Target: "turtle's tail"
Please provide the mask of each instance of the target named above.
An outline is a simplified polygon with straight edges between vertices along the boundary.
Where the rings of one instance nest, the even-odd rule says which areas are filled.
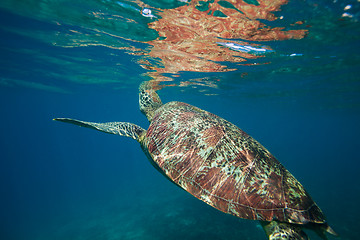
[[[339,236],[328,224],[325,229],[325,231],[334,236],[338,237]]]
[[[83,127],[85,127],[107,133],[130,137],[136,140],[139,140],[139,138],[142,134],[146,132],[146,130],[145,130],[139,126],[131,123],[123,122],[113,122],[101,123],[87,122],[74,119],[66,118],[56,118],[52,120],[74,124]]]
[[[322,224],[317,224],[311,228],[313,228],[313,229],[322,239],[327,240],[326,232],[336,237],[339,237],[339,235],[326,223]]]

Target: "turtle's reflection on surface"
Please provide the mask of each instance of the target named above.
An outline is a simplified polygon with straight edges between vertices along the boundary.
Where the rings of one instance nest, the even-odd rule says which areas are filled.
[[[288,2],[284,0],[254,1],[239,1],[235,0],[221,1],[217,0],[211,1],[203,1],[195,0],[185,5],[171,9],[163,9],[158,13],[159,18],[153,22],[149,23],[149,27],[157,31],[160,37],[158,39],[148,42],[152,47],[147,55],[153,58],[161,59],[161,63],[156,64],[152,64],[144,58],[138,62],[145,68],[155,70],[154,74],[159,80],[159,73],[176,73],[180,71],[215,72],[231,71],[236,69],[227,67],[225,62],[241,63],[249,59],[254,59],[263,56],[273,50],[261,44],[249,43],[256,41],[272,41],[292,39],[302,39],[306,34],[308,30],[284,30],[284,27],[271,27],[261,22],[261,20],[274,21],[278,19],[273,12],[279,10],[281,6]]]

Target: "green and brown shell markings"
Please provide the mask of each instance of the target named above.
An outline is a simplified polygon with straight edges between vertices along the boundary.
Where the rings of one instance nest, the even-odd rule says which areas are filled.
[[[269,221],[275,220],[303,224],[309,222],[321,223],[325,222],[325,218],[321,211],[298,181],[282,166],[280,162],[255,140],[243,131],[231,123],[211,113],[185,103],[177,102],[169,102],[156,111],[142,144],[144,150],[148,152],[154,161],[172,181],[199,199],[222,211],[242,218]]]

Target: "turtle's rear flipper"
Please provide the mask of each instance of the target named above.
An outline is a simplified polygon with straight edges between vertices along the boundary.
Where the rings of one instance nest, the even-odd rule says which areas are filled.
[[[292,224],[275,221],[270,221],[272,222],[261,222],[262,226],[269,238],[269,240],[308,240],[308,238],[305,232],[298,226]]]
[[[87,122],[74,119],[66,118],[56,118],[52,120],[54,120],[73,124],[83,127],[87,127],[88,128],[93,129],[107,133],[130,137],[136,140],[138,140],[139,137],[145,130],[139,126],[136,125],[131,123],[123,122],[115,122],[99,123]]]

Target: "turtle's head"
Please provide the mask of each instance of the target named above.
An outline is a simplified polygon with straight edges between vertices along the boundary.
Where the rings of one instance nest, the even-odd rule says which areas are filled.
[[[149,121],[151,122],[155,112],[158,108],[162,106],[162,103],[160,98],[156,92],[151,86],[150,82],[145,82],[140,85],[139,90],[139,103],[140,111],[144,114],[145,114]]]

